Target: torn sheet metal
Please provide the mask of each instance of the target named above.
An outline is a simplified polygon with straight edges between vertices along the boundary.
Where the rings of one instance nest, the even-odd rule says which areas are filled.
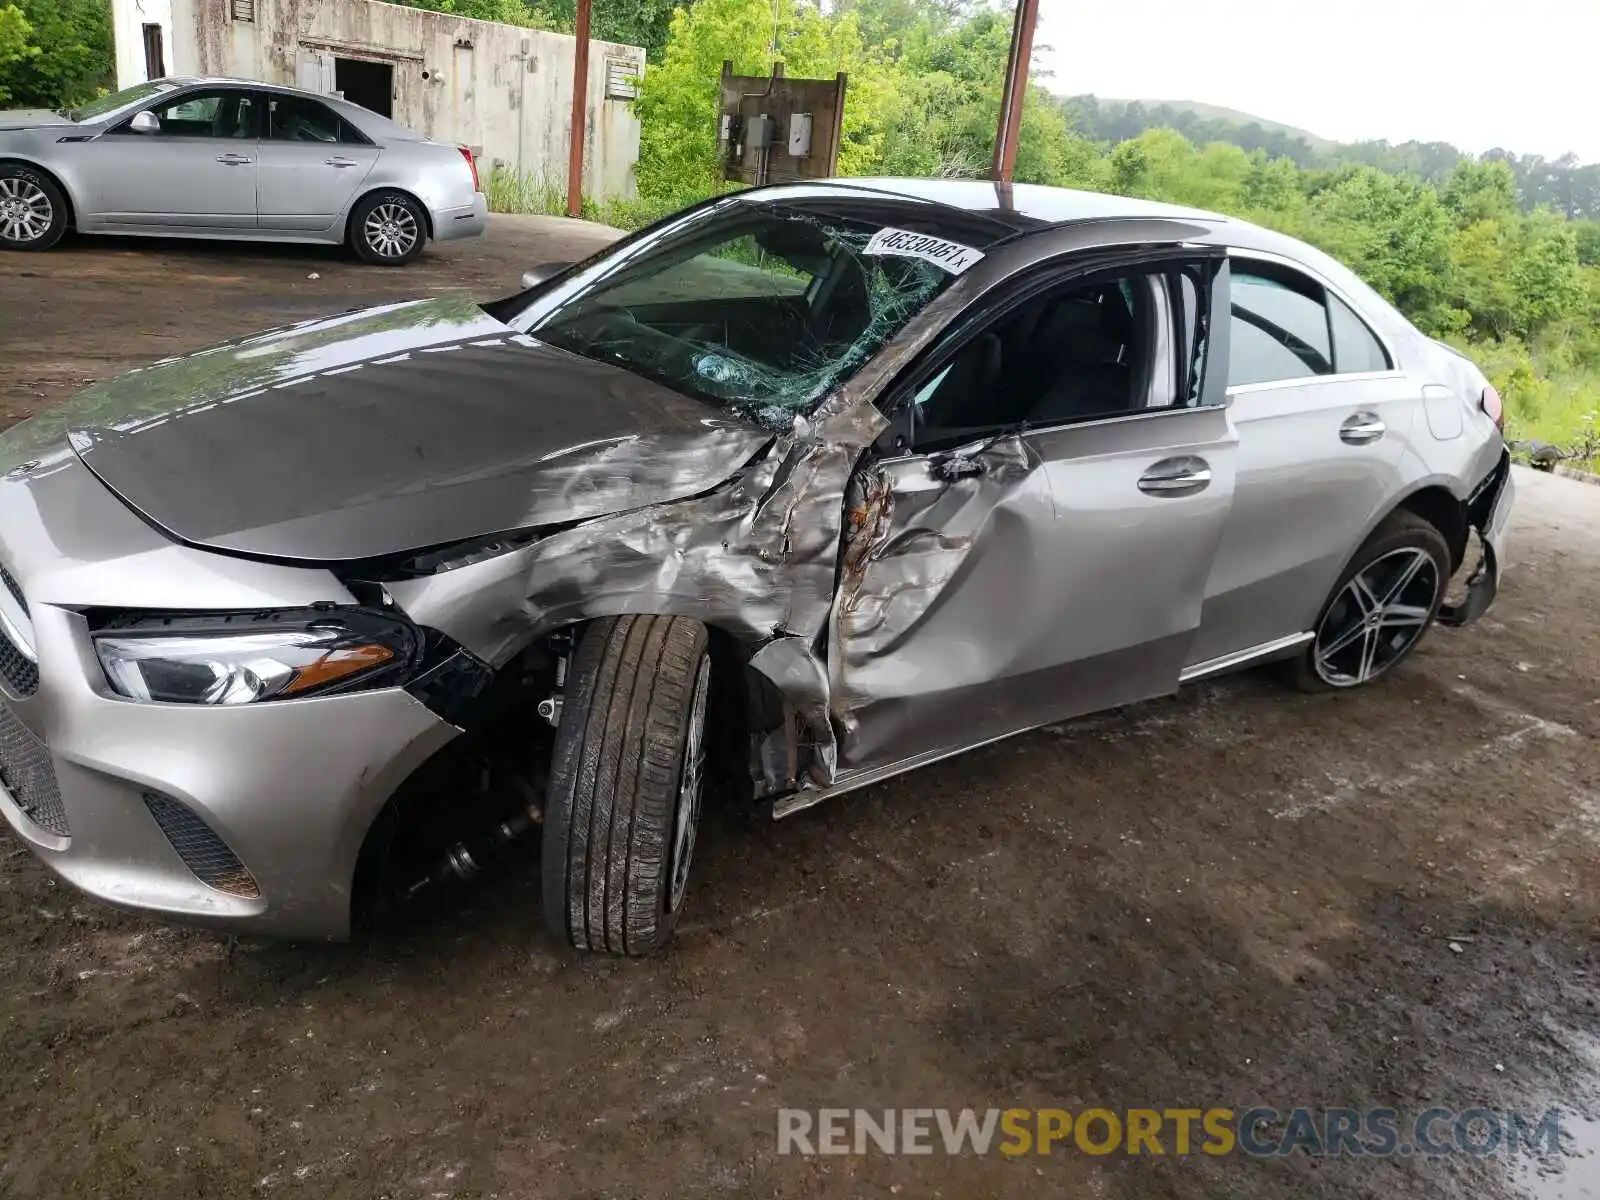
[[[1054,520],[1053,501],[1035,449],[1019,436],[1006,436],[969,455],[979,471],[956,478],[940,478],[940,460],[907,460],[864,471],[851,495],[851,534],[843,553],[843,571],[831,620],[829,668],[831,714],[840,742],[840,764],[852,768],[892,753],[885,741],[910,735],[896,723],[863,725],[859,711],[866,706],[958,688],[966,677],[976,682],[993,677],[996,665],[1014,650],[1011,633],[1018,627],[1005,619],[1007,596],[993,596],[992,620],[973,622],[970,602],[960,608],[961,629],[910,640],[937,622],[948,589],[968,567],[973,551],[1017,561],[1006,570],[984,573],[1023,590],[1029,585],[1028,561],[1037,547],[1029,531],[1039,522]]]
[[[708,495],[673,503],[645,506],[555,532],[511,553],[434,576],[389,583],[390,594],[416,621],[438,628],[491,664],[500,665],[534,637],[576,621],[629,613],[682,614],[729,631],[751,646],[781,634],[811,640],[821,631],[832,601],[845,486],[859,456],[884,425],[871,407],[859,407],[814,423],[800,419],[737,479]]]
[[[836,747],[829,712],[829,685],[826,668],[815,653],[813,643],[805,638],[784,635],[759,648],[747,664],[772,681],[803,726],[812,784],[825,784],[832,781],[836,767]],[[798,782],[793,746],[780,746],[786,753],[782,755],[763,753],[762,771],[769,786],[781,786]],[[786,727],[778,733],[785,741],[792,736]]]

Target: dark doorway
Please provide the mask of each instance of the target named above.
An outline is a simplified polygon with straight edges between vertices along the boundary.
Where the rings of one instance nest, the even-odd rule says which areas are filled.
[[[163,34],[161,25],[153,23],[145,23],[142,27],[146,69],[146,78],[152,80],[165,77]]]
[[[335,58],[335,89],[350,101],[386,117],[392,117],[393,81],[393,64],[364,60]]]

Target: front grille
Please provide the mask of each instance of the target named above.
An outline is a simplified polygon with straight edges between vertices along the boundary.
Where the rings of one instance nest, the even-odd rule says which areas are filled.
[[[0,673],[12,694],[20,698],[26,698],[36,693],[39,686],[39,675],[37,665],[20,652],[9,637],[0,635]]]
[[[0,704],[0,781],[15,803],[30,821],[46,832],[62,838],[70,836],[70,828],[60,794],[52,761],[47,748],[10,710]]]
[[[255,898],[260,896],[259,886],[251,874],[223,840],[186,806],[164,794],[148,791],[143,794],[143,800],[171,845],[191,872],[205,884],[219,891],[240,897]]]
[[[4,566],[0,564],[0,581],[15,598],[25,613],[29,611],[27,602],[19,585],[11,574]]]
[[[23,653],[7,633],[0,631],[0,674],[11,693],[20,699],[36,694],[39,686],[39,675],[36,663]],[[28,613],[28,606],[21,589],[14,578],[4,566],[0,564],[0,582],[15,599],[24,614]]]

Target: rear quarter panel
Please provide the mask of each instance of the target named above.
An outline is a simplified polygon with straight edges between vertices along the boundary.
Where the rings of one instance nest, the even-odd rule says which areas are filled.
[[[412,194],[427,207],[436,225],[441,213],[470,206],[474,203],[475,192],[470,168],[457,147],[429,142],[394,142],[384,146],[377,162],[352,201],[352,207],[364,196],[381,189],[392,188]]]

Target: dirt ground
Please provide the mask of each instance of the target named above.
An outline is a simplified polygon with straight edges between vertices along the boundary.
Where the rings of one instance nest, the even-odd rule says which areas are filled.
[[[0,1197],[1080,1196],[1085,1197],[1572,1197],[1599,1194],[1600,1094],[1600,754],[1600,488],[1520,471],[1512,565],[1493,613],[1468,632],[1438,631],[1394,678],[1359,696],[1301,697],[1251,674],[993,746],[773,824],[709,813],[684,924],[671,952],[648,962],[597,961],[562,951],[541,932],[531,865],[362,945],[326,947],[226,941],[119,914],[58,885],[13,836],[0,834]],[[483,299],[510,292],[521,269],[596,247],[605,234],[569,223],[503,220],[480,242],[439,248],[409,272],[363,269],[334,252],[80,240],[52,254],[0,258],[0,407],[13,418],[60,400],[87,380],[228,335],[361,304],[458,288]],[[1564,1163],[1177,1157],[779,1157],[775,1136],[778,1107],[1228,1107],[1565,1108],[1572,1133]]]

